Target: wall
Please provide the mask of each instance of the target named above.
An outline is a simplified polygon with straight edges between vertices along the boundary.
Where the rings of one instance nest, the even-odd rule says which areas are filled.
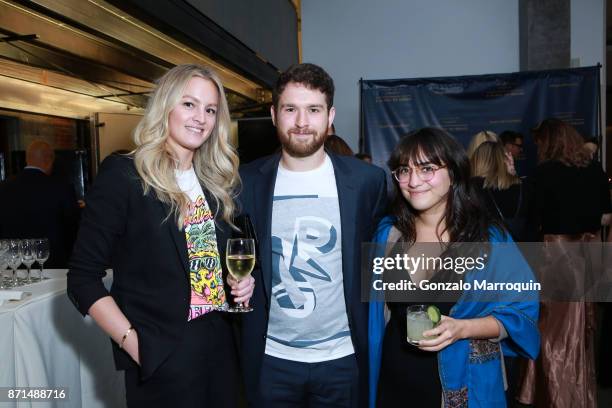
[[[336,132],[345,139],[354,150],[358,150],[359,126],[359,79],[407,78],[511,72],[519,71],[519,37],[518,0],[469,0],[465,1],[447,0],[383,0],[376,2],[365,0],[302,0],[302,35],[303,61],[316,63],[324,67],[334,79],[336,86]]]
[[[280,70],[284,70],[290,65],[298,62],[297,31],[297,17],[295,9],[289,0],[186,0],[193,6],[249,47],[264,59]]]
[[[605,8],[604,0],[571,0],[571,57],[574,63],[579,58],[579,66],[592,66],[598,63],[605,64]],[[605,71],[602,71],[602,76],[605,76]]]
[[[606,26],[606,5],[604,0],[571,0],[571,50],[572,66],[591,66],[600,63],[603,65],[601,69],[601,91],[602,133],[605,138],[607,104],[606,97],[606,79],[607,75],[605,30]],[[607,145],[603,142],[602,149],[602,156],[604,164],[608,161],[606,156]]]

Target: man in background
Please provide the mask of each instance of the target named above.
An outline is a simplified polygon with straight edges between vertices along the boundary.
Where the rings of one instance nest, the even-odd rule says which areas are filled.
[[[521,156],[523,152],[523,136],[521,133],[513,131],[505,131],[500,134],[500,140],[504,146],[505,150],[511,154],[515,161],[522,157]]]
[[[47,142],[36,140],[29,145],[26,151],[26,167],[15,178],[0,184],[0,238],[48,238],[50,246],[50,256],[44,267],[50,268],[66,268],[75,239],[78,222],[78,208],[76,196],[72,186],[55,179],[51,175],[55,157],[53,149]]]

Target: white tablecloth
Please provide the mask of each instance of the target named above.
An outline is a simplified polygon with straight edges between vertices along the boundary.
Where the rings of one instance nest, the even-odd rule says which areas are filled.
[[[96,408],[100,407],[117,408],[125,407],[125,397],[123,373],[115,370],[110,341],[88,316],[85,320],[66,297],[66,270],[46,270],[44,274],[52,278],[19,289],[33,293],[20,301],[5,301],[0,307],[0,387],[68,387],[70,400],[66,401],[40,402],[0,402],[0,407],[77,407]],[[109,275],[105,281],[108,285],[112,279]]]

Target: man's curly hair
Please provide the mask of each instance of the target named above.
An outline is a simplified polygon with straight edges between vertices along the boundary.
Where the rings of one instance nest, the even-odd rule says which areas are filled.
[[[328,110],[333,106],[334,90],[335,90],[333,80],[325,70],[317,65],[308,63],[295,64],[290,67],[280,75],[273,90],[273,105],[276,111],[278,107],[279,98],[288,83],[298,83],[310,89],[321,91],[325,95]]]

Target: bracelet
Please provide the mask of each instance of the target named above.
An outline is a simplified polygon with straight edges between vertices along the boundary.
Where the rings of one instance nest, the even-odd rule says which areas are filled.
[[[126,331],[121,340],[119,344],[119,348],[122,349],[123,349],[124,344],[127,338],[133,330],[133,328],[131,325],[127,331]]]

